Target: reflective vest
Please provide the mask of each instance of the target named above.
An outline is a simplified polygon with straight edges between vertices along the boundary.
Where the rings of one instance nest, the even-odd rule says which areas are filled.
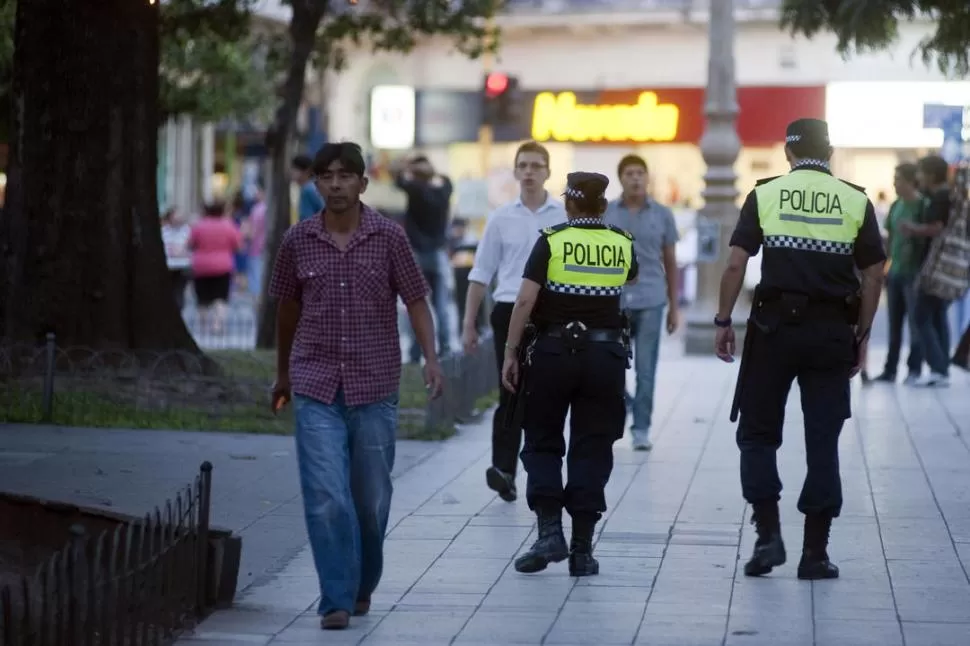
[[[854,250],[854,243],[865,217],[868,200],[863,189],[820,171],[804,169],[794,171],[786,175],[759,182],[755,189],[765,248],[786,248],[844,255],[851,255]]]
[[[633,261],[633,239],[630,234],[614,226],[603,224],[601,228],[585,228],[564,223],[541,231],[549,243],[551,252],[545,288],[556,293],[593,296],[615,296],[621,293]]]

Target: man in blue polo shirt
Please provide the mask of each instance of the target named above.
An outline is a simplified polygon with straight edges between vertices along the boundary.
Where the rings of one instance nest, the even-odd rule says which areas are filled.
[[[325,203],[314,183],[312,175],[312,160],[307,155],[297,155],[291,162],[291,180],[300,187],[298,206],[298,220],[303,221],[312,217],[324,209]]]
[[[649,440],[661,330],[664,326],[664,312],[666,307],[666,331],[671,335],[679,325],[678,300],[678,270],[675,250],[679,237],[673,215],[669,208],[653,200],[647,195],[648,171],[646,161],[637,155],[627,155],[618,164],[618,175],[623,191],[620,198],[610,203],[604,216],[606,222],[630,232],[634,237],[634,247],[639,265],[639,274],[637,282],[624,288],[623,307],[631,313],[634,337],[634,364],[636,375],[636,390],[632,407],[633,423],[631,429],[634,450],[650,450],[653,443]]]

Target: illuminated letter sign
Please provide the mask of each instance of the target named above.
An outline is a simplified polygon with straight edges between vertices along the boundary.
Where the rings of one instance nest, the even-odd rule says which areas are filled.
[[[532,138],[538,141],[583,142],[628,142],[670,142],[676,138],[679,121],[679,108],[673,104],[659,104],[657,95],[653,92],[640,92],[637,103],[630,105],[582,105],[577,103],[576,95],[572,92],[559,93],[543,92],[535,98],[532,125]]]

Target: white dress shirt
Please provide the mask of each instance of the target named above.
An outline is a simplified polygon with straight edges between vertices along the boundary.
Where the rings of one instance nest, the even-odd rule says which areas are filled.
[[[492,295],[495,302],[514,303],[521,285],[525,265],[540,234],[541,229],[566,222],[566,214],[563,203],[547,194],[546,202],[533,212],[522,203],[521,197],[496,209],[488,216],[482,238],[476,251],[473,267],[469,274],[469,280],[488,285],[497,274],[497,283]]]

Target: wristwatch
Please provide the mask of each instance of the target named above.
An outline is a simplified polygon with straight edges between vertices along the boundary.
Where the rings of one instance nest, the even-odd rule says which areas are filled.
[[[725,319],[719,319],[717,315],[715,315],[714,320],[714,324],[716,327],[725,328],[731,327],[732,323],[732,319],[729,317]]]

